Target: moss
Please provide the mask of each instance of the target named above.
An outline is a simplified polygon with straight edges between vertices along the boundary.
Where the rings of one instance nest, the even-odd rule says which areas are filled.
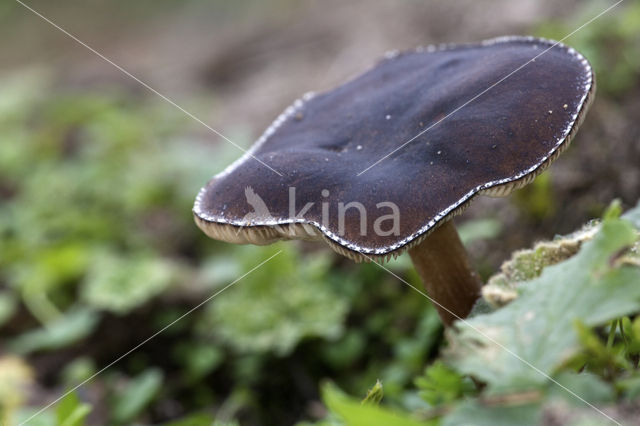
[[[484,300],[492,307],[500,307],[515,299],[518,295],[518,287],[524,282],[537,278],[542,272],[545,267],[556,264],[569,258],[576,254],[584,242],[592,239],[600,227],[600,222],[592,221],[576,232],[565,236],[559,236],[551,241],[545,241],[535,244],[533,248],[520,250],[513,253],[510,259],[503,263],[499,272],[490,278],[482,291]],[[610,260],[618,265],[640,266],[640,235],[639,233],[638,242]]]
[[[539,276],[545,267],[558,263],[571,257],[577,253],[583,242],[591,240],[599,228],[599,223],[593,222],[586,225],[580,230],[566,236],[560,236],[551,241],[538,242],[532,249],[525,249],[514,252],[509,260],[503,263],[498,274],[491,277],[483,288],[483,297],[491,306],[498,307],[504,305],[517,297],[518,292],[517,288],[520,283],[531,280]]]

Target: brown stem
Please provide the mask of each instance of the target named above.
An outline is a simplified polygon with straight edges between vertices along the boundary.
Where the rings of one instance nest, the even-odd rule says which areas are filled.
[[[471,267],[464,247],[452,222],[448,221],[432,232],[423,242],[408,251],[416,269],[423,281],[427,294],[435,301],[435,305],[443,322],[447,326],[451,325],[455,319],[466,317],[480,295],[481,289],[481,282],[477,274]]]

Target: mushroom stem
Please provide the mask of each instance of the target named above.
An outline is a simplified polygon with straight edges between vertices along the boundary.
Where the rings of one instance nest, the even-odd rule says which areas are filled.
[[[468,315],[481,292],[481,282],[476,272],[471,268],[466,251],[452,222],[448,221],[436,229],[421,243],[409,250],[413,264],[423,281],[427,294],[437,303],[434,303],[445,326],[450,326],[456,318],[464,318]]]

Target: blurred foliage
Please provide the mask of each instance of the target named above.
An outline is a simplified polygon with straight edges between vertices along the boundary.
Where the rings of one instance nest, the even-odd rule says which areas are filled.
[[[195,193],[208,178],[240,154],[236,148],[201,135],[165,105],[112,88],[95,94],[81,89],[58,91],[46,71],[25,71],[0,81],[0,406],[0,422],[12,426],[28,420],[28,425],[161,424],[176,426],[229,426],[267,424],[395,426],[410,425],[528,425],[547,420],[560,424],[606,424],[607,419],[583,402],[595,405],[621,421],[637,418],[632,408],[640,398],[640,296],[636,285],[640,280],[640,206],[621,217],[621,205],[613,204],[601,221],[591,223],[575,233],[515,253],[485,289],[486,304],[469,320],[444,334],[436,311],[421,297],[373,264],[353,265],[323,248],[289,242],[266,247],[238,247],[209,241],[194,225],[190,211]],[[627,1],[565,41],[585,54],[597,70],[600,94],[616,98],[635,85],[640,75],[640,4]],[[550,174],[543,174],[514,200],[535,221],[543,221],[557,202]],[[575,22],[545,23],[537,29],[538,35],[560,39],[609,5],[593,0],[576,11]],[[459,231],[465,245],[504,234],[503,224],[490,218],[460,224]],[[421,284],[406,255],[385,266],[415,286]],[[249,138],[232,134],[231,139],[247,147]],[[242,276],[273,255],[271,260],[247,276]],[[58,404],[39,411],[64,394]],[[13,6],[3,5],[0,16]]]
[[[139,415],[142,411],[154,398],[161,388],[163,380],[163,373],[157,369],[148,369],[139,375],[129,380],[123,388],[118,390],[114,397],[112,407],[113,418],[116,423],[129,423]]]
[[[468,376],[464,376],[449,367],[441,361],[437,360],[425,369],[424,374],[415,379],[415,383],[420,391],[420,397],[431,406],[436,406],[453,402],[459,399],[463,396],[473,393],[475,387]]]
[[[9,348],[14,352],[20,354],[26,354],[32,352],[44,350],[54,350],[63,348],[77,342],[86,337],[95,329],[98,319],[97,313],[85,308],[71,309],[59,318],[49,323],[44,327],[37,328],[27,331],[12,339],[9,343]]]
[[[338,389],[328,383],[323,390],[323,399],[329,409],[336,415],[336,419],[332,421],[327,422],[322,426],[337,426],[341,425],[358,426],[414,426],[425,425],[425,423],[410,417],[410,416],[379,407],[375,404],[363,404],[351,398],[344,394]]]
[[[552,179],[551,172],[547,170],[535,178],[534,181],[520,190],[515,192],[513,198],[516,204],[532,219],[536,221],[541,221],[548,217],[552,217],[556,208],[552,184]]]
[[[5,97],[5,129],[24,138],[20,147],[0,147],[13,155],[0,172],[1,204],[0,335],[13,355],[0,359],[0,402],[4,424],[29,420],[29,424],[82,426],[95,414],[109,424],[149,423],[176,417],[167,425],[237,425],[236,418],[251,424],[290,422],[310,416],[303,403],[319,396],[315,383],[330,376],[337,384],[326,384],[321,396],[329,413],[324,420],[299,425],[379,425],[537,424],[543,416],[561,416],[570,406],[576,423],[600,421],[597,412],[585,410],[575,395],[593,404],[619,404],[640,399],[640,294],[635,284],[640,281],[639,243],[640,206],[622,216],[619,203],[611,206],[601,222],[592,222],[576,233],[517,253],[489,283],[513,293],[497,310],[481,313],[448,332],[448,347],[440,354],[441,328],[436,311],[373,264],[346,267],[327,251],[312,252],[287,242],[265,247],[231,247],[208,241],[196,229],[187,213],[199,184],[211,173],[211,165],[202,159],[208,148],[198,140],[175,139],[184,124],[164,121],[163,126],[149,131],[140,116],[162,114],[145,105],[128,104],[116,95],[100,98],[84,95],[30,95],[34,81],[28,81],[11,109]],[[25,404],[43,374],[55,383],[49,400],[92,378],[44,412]],[[500,234],[501,226],[491,219],[461,225],[465,245]],[[405,256],[387,265],[417,286],[420,282]],[[53,372],[46,370],[48,354],[63,358],[66,368]],[[106,365],[134,347],[136,351],[94,379],[98,366]],[[192,306],[214,296],[211,302],[191,313]],[[117,129],[91,133],[105,125],[105,119]],[[346,395],[337,386],[362,396],[360,401]],[[261,268],[241,276],[271,257]],[[156,167],[143,164],[150,157]]]
[[[58,404],[56,408],[56,420],[58,425],[63,426],[81,426],[85,425],[86,418],[91,410],[90,405],[82,402],[74,392],[71,392],[63,398]]]
[[[97,257],[87,272],[87,283],[82,290],[82,297],[88,306],[120,314],[124,314],[146,303],[153,297],[163,292],[170,284],[172,280],[172,263],[165,260],[160,260],[153,257],[143,258],[117,257],[112,253],[105,253],[104,256]]]
[[[378,379],[373,387],[367,391],[366,395],[362,402],[364,404],[368,404],[379,405],[384,395],[384,392],[382,384]]]
[[[245,247],[239,254],[242,270],[250,270],[261,257],[278,255],[242,280],[242,285],[230,288],[222,298],[208,307],[201,325],[203,334],[215,334],[239,352],[273,352],[281,356],[290,353],[301,339],[308,336],[316,336],[334,340],[343,333],[342,325],[348,308],[347,301],[327,284],[330,261],[326,255],[304,260],[283,243],[264,248]],[[282,295],[275,300],[271,299],[275,294]],[[269,279],[276,276],[277,280]]]
[[[502,231],[502,225],[499,220],[492,218],[485,219],[479,219],[472,221],[468,221],[463,223],[457,227],[458,233],[463,244],[466,246],[470,245],[476,241],[497,238]]]
[[[557,40],[564,39],[568,34],[572,34],[565,42],[585,55],[592,65],[596,73],[599,92],[614,96],[620,96],[637,84],[640,73],[640,57],[637,53],[640,49],[640,2],[624,2],[618,5],[613,9],[574,33],[575,30],[614,4],[604,0],[590,0],[583,4],[576,11],[569,20],[561,22],[548,22],[541,24],[536,33],[540,36]]]
[[[8,425],[13,424],[15,413],[25,402],[28,397],[28,392],[33,380],[33,372],[29,366],[20,358],[12,356],[0,357],[0,420],[3,425]]]
[[[385,399],[399,406],[416,399],[407,389],[441,341],[441,326],[435,310],[376,266],[345,263],[320,246],[319,253],[289,242],[266,247],[232,246],[209,241],[194,225],[190,211],[195,193],[208,178],[238,155],[237,149],[227,144],[213,145],[192,134],[185,121],[170,118],[162,106],[120,93],[55,92],[45,72],[34,71],[7,78],[0,86],[0,220],[0,337],[3,347],[30,375],[44,400],[54,400],[68,389],[92,379],[57,404],[30,420],[29,424],[79,424],[96,421],[115,425],[183,418],[174,424],[234,424],[235,417],[250,423],[285,423],[309,416],[305,403],[320,395],[313,383],[328,375],[346,390],[362,393],[378,378],[385,381]],[[26,406],[28,391],[22,399],[3,399],[3,415],[12,417],[12,425],[37,413],[38,399]],[[419,280],[405,257],[388,265],[418,286]],[[496,223],[470,225],[469,242],[496,232]],[[134,347],[135,351],[93,379],[95,373]],[[225,292],[191,313],[191,308],[221,291]],[[271,256],[275,257],[237,282],[233,282]],[[135,346],[153,336],[144,346]]]

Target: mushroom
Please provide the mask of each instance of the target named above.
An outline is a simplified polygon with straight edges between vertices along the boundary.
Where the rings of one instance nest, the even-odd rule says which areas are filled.
[[[193,210],[197,225],[211,238],[234,243],[268,244],[281,239],[324,240],[337,252],[356,261],[388,260],[407,250],[446,326],[467,315],[479,296],[481,284],[468,259],[451,219],[466,208],[476,195],[504,196],[530,182],[567,148],[583,118],[595,89],[594,75],[586,59],[574,49],[550,40],[527,37],[505,37],[471,44],[431,46],[388,56],[369,71],[327,93],[306,95],[284,111],[243,157],[212,178],[197,196]],[[263,167],[262,161],[280,173]]]

